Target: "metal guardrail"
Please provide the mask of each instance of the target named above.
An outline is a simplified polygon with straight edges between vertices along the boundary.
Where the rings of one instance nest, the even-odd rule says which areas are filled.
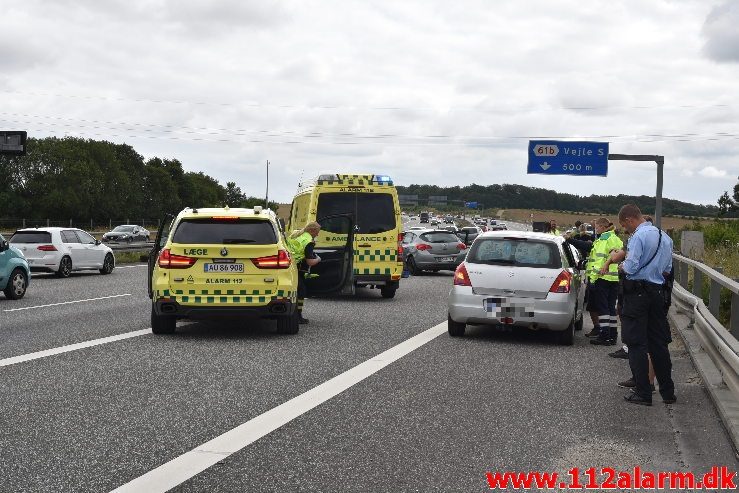
[[[673,253],[673,265],[676,283],[673,290],[673,300],[677,309],[690,317],[693,322],[694,329],[701,342],[701,346],[721,373],[723,381],[735,397],[739,401],[739,333],[739,284],[721,273],[699,262]],[[731,310],[729,327],[724,327],[719,320],[720,297],[722,288],[731,291]],[[707,308],[702,298],[704,275],[710,281],[709,304]],[[691,272],[693,276],[692,293],[689,282]]]

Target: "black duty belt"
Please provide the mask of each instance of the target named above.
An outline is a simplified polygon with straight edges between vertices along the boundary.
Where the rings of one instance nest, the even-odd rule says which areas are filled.
[[[650,290],[651,291],[660,291],[663,289],[663,285],[643,280],[630,280],[626,279],[621,282],[623,282],[624,292],[627,293],[638,291]]]

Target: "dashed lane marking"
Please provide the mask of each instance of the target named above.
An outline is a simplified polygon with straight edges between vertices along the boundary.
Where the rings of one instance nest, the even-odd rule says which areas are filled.
[[[8,366],[68,352],[122,340],[136,337],[152,333],[150,328],[145,329],[107,337],[83,342],[59,347],[7,358],[0,360],[0,367]]]
[[[180,456],[115,489],[112,493],[147,493],[166,492],[242,449],[374,374],[404,356],[428,343],[447,330],[447,322],[443,322],[409,339],[284,403],[240,425]]]
[[[48,307],[79,303],[85,302],[102,300],[121,297],[129,296],[133,295],[130,293],[122,294],[88,299],[69,301],[43,305],[38,305],[27,307],[8,309],[3,310],[3,312],[11,312],[29,310]]]

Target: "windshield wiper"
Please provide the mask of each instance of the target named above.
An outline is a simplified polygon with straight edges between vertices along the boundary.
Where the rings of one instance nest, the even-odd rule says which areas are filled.
[[[225,244],[244,244],[253,243],[256,241],[251,239],[237,238],[227,238],[223,240],[224,245]]]

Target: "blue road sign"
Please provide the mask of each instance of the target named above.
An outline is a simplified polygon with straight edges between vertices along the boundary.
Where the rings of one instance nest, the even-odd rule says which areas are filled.
[[[478,202],[464,202],[465,208],[476,209],[478,206]]]
[[[529,141],[527,174],[563,175],[594,176],[607,176],[608,168],[608,152],[609,144],[605,142],[580,142],[558,141]]]

